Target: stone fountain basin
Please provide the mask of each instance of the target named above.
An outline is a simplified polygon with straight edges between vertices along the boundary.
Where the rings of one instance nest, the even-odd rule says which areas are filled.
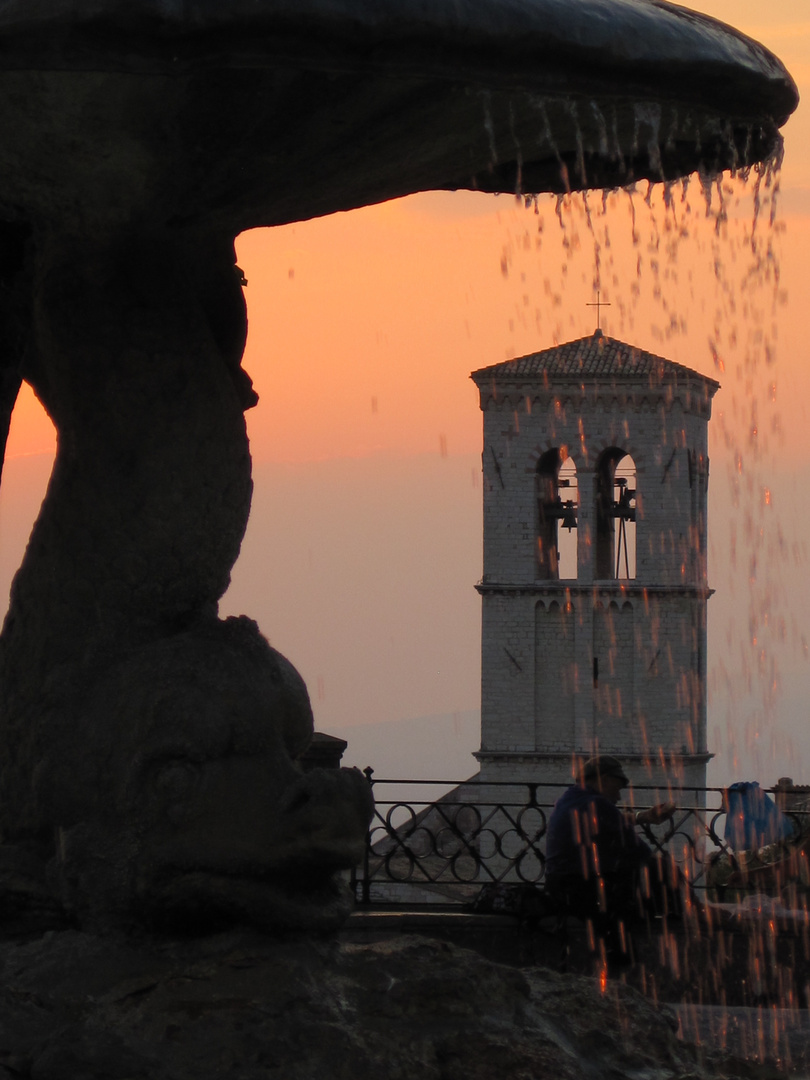
[[[0,0],[0,117],[5,142],[0,168],[0,208],[7,216],[59,222],[60,231],[107,223],[193,224],[197,218],[230,231],[294,221],[426,189],[453,188],[527,192],[621,185],[640,179],[672,179],[701,167],[711,173],[768,157],[778,142],[777,130],[797,105],[798,91],[782,64],[760,45],[721,23],[659,0],[508,0],[484,4],[450,0],[375,0],[107,0],[103,5],[87,0]]]

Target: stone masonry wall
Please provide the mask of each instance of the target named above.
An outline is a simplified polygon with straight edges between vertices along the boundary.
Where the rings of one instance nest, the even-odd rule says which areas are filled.
[[[599,749],[649,762],[641,770],[665,785],[668,778],[660,763],[660,751],[684,760],[706,753],[705,649],[706,599],[706,522],[709,406],[679,389],[614,383],[606,387],[516,388],[486,400],[484,408],[484,551],[482,639],[482,749],[491,754],[527,753],[520,764],[482,760],[482,771],[503,778],[537,779],[536,763],[544,759],[555,782],[570,773],[572,755]],[[630,454],[636,471],[635,576],[630,579],[596,578],[596,494],[601,456]],[[578,504],[576,577],[554,580],[538,562],[537,468],[541,457],[556,448],[576,466]],[[705,764],[692,762],[679,770],[693,784],[705,778]],[[570,489],[560,489],[562,499],[571,498]],[[598,679],[594,685],[594,657],[598,662]]]
[[[579,675],[576,659],[576,613],[573,605],[553,600],[547,605],[539,601],[535,607],[535,653],[534,748],[552,752],[566,752],[575,745],[575,701],[579,688]]]

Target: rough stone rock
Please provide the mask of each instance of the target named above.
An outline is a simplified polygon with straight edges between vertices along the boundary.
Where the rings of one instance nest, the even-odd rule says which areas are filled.
[[[295,1080],[497,1080],[694,1080],[755,1075],[750,1066],[701,1053],[677,1039],[675,1015],[620,985],[601,994],[594,980],[531,969],[506,968],[456,946],[420,938],[400,938],[373,945],[350,945],[315,939],[276,939],[239,931],[194,941],[148,939],[124,942],[67,930],[27,942],[0,945],[0,1076],[49,1080],[263,1080],[273,1077]]]

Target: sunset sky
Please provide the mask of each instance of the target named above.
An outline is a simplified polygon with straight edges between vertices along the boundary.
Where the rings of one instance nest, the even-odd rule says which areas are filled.
[[[656,194],[651,212],[639,197],[590,198],[591,229],[580,202],[562,211],[562,228],[552,199],[541,199],[538,215],[505,196],[434,193],[286,227],[242,234],[236,248],[248,281],[249,339],[244,363],[261,398],[248,416],[256,483],[253,518],[223,611],[248,613],[307,678],[319,729],[345,734],[353,727],[432,715],[461,716],[478,707],[480,603],[473,586],[480,576],[481,419],[470,371],[594,331],[595,251],[602,263],[603,331],[716,377],[722,384],[710,430],[712,441],[710,647],[713,692],[709,723],[716,782],[748,777],[769,784],[785,772],[810,783],[810,719],[801,703],[810,690],[810,593],[804,544],[810,519],[804,490],[810,482],[810,376],[806,335],[810,240],[810,112],[802,106],[788,124],[775,230],[769,232],[766,209],[752,239],[752,193],[729,189],[730,225],[720,246],[696,183],[670,213]],[[31,394],[23,394],[15,414],[0,500],[0,588],[6,589],[43,491],[53,450],[53,431]],[[810,102],[810,12],[801,18],[794,0],[707,0],[691,6],[739,27],[771,48],[784,62]],[[670,221],[688,225],[689,237],[673,248]],[[631,214],[643,239],[633,244]],[[767,265],[765,275],[752,270],[758,258]]]

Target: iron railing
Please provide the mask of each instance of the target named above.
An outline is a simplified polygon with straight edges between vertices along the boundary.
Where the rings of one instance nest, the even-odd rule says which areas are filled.
[[[542,884],[545,870],[545,837],[549,813],[561,790],[560,784],[468,781],[460,782],[376,779],[369,768],[365,774],[374,791],[375,808],[362,865],[352,875],[357,904],[368,907],[392,902],[459,904],[471,902],[485,884],[495,882]],[[723,856],[731,868],[739,866],[739,856],[724,838],[726,813],[725,788],[671,788],[666,796],[678,806],[675,815],[661,827],[642,826],[644,837],[652,848],[672,856],[695,887],[706,888],[709,869]],[[660,788],[633,785],[633,808],[641,810],[660,798]],[[807,820],[807,811],[789,814],[799,830]]]

